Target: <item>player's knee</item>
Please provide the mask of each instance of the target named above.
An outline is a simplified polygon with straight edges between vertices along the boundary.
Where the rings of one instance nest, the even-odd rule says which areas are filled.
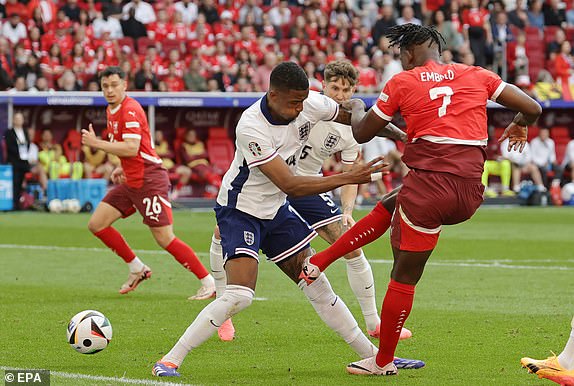
[[[92,218],[91,218],[88,223],[88,229],[91,233],[95,234],[105,228],[100,222],[95,220]]]
[[[254,291],[248,287],[237,285],[227,285],[224,293],[221,297],[222,300],[227,302],[230,306],[228,313],[228,317],[231,317],[252,304],[254,296]]]
[[[327,304],[331,299],[335,295],[329,282],[325,274],[321,274],[312,284],[308,285],[302,280],[299,284],[299,286],[307,297],[312,303],[323,304]]]

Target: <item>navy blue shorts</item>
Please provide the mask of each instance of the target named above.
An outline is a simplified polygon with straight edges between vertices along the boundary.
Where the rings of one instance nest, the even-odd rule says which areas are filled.
[[[221,243],[224,257],[224,261],[237,255],[247,255],[257,259],[260,248],[269,261],[277,263],[310,246],[310,241],[318,235],[299,214],[287,203],[280,208],[273,220],[262,220],[234,208],[218,205],[214,208],[221,237]]]
[[[310,224],[313,229],[318,229],[326,225],[340,220],[342,213],[338,206],[332,201],[328,194],[322,193],[323,194],[294,198],[289,196],[288,200],[292,207]]]

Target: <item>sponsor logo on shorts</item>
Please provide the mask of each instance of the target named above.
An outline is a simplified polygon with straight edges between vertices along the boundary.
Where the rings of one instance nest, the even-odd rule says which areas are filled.
[[[255,240],[254,233],[249,231],[244,231],[244,239],[246,243],[246,244],[250,246],[253,245]]]
[[[301,141],[305,141],[308,139],[310,132],[311,126],[310,122],[306,122],[305,124],[300,127],[299,126],[298,132],[299,130],[299,140]]]
[[[249,150],[253,156],[260,156],[262,155],[262,151],[260,145],[256,142],[249,142],[248,146]]]
[[[338,135],[331,132],[329,132],[329,133],[325,139],[324,142],[324,146],[329,150],[333,149],[338,143],[341,137]]]

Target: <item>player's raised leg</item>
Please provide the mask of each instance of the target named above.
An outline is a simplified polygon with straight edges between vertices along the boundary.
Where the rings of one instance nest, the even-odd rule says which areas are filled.
[[[218,226],[216,226],[212,238],[210,249],[210,264],[212,275],[215,281],[216,295],[217,299],[223,295],[227,281],[224,266],[223,255],[221,243],[221,238]],[[222,324],[218,330],[218,335],[222,341],[230,341],[234,339],[235,333],[235,329],[231,319],[228,319]]]
[[[133,290],[143,281],[151,277],[152,273],[151,269],[140,260],[129,246],[123,237],[112,225],[115,221],[132,213],[123,213],[105,200],[114,201],[114,197],[121,196],[120,187],[116,187],[109,192],[103,200],[97,206],[88,223],[88,229],[97,237],[109,248],[126,262],[129,268],[128,280],[121,286],[119,293],[124,294]],[[124,206],[132,207],[130,202],[126,202]],[[118,201],[118,206],[122,207],[121,201]]]
[[[526,357],[521,359],[521,365],[537,375],[541,378],[546,378],[561,385],[570,386],[574,386],[574,319],[573,317],[571,324],[572,329],[569,338],[563,351],[557,356],[554,355],[542,360],[538,360]]]

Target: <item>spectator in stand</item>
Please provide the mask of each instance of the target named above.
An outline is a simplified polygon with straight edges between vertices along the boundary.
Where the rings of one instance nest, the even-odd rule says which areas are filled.
[[[110,16],[119,19],[121,19],[123,15],[123,9],[122,0],[107,0],[106,8]]]
[[[508,12],[508,20],[510,24],[515,26],[522,30],[528,25],[529,25],[527,9],[526,4],[524,0],[516,0],[516,7],[512,11]]]
[[[152,68],[152,64],[151,60],[146,58],[143,62],[140,70],[136,74],[134,80],[134,85],[136,90],[151,91],[158,91],[159,86],[159,82]]]
[[[254,23],[257,25],[261,25],[263,22],[262,18],[263,14],[263,10],[258,6],[256,0],[245,0],[245,4],[239,11],[239,15],[238,24],[242,25],[246,24],[247,15],[250,14],[254,17]]]
[[[60,8],[66,15],[71,21],[78,22],[80,17],[80,8],[78,5],[78,0],[67,0],[65,5]]]
[[[570,6],[566,11],[566,18],[567,26],[569,27],[573,27],[574,25],[574,6],[571,2],[570,4]]]
[[[559,0],[550,0],[543,6],[544,20],[545,26],[555,26],[566,27],[566,19],[565,10],[561,6],[562,2]]]
[[[441,9],[434,11],[431,17],[431,22],[441,34],[445,41],[445,47],[452,52],[457,52],[460,47],[463,43],[463,37],[456,29],[453,25],[451,21],[446,20],[444,12]]]
[[[289,8],[287,0],[280,0],[278,4],[271,8],[268,13],[270,18],[271,24],[278,28],[280,28],[291,23],[291,16],[292,14]]]
[[[18,92],[22,92],[27,91],[26,81],[24,77],[20,76],[17,76],[14,80],[13,84],[13,88],[12,88],[7,91],[11,93]]]
[[[27,131],[24,127],[24,116],[20,111],[13,114],[13,127],[6,131],[4,140],[6,144],[6,162],[12,165],[13,187],[13,210],[19,210],[19,203],[26,172],[30,172],[30,165],[28,161],[29,153],[29,149],[31,141]]]
[[[557,82],[561,83],[563,86],[567,86],[569,84],[569,80],[571,76],[574,72],[574,59],[571,53],[572,48],[569,41],[565,40],[561,45],[559,54],[555,58],[554,64],[555,68],[555,75]]]
[[[234,92],[253,92],[253,88],[251,83],[250,82],[247,78],[241,77],[242,78],[237,78],[233,89]]]
[[[553,61],[556,60],[556,56],[561,53],[561,48],[562,44],[566,41],[566,34],[564,30],[560,28],[558,28],[555,33],[553,40],[548,43],[546,47],[547,53],[547,58]]]
[[[175,199],[181,194],[185,192],[185,188],[189,183],[192,173],[190,168],[185,165],[176,165],[174,161],[174,154],[170,147],[168,142],[165,138],[163,132],[160,130],[155,130],[154,135],[154,140],[156,153],[162,159],[162,164],[166,170],[177,175],[177,181],[170,198]]]
[[[381,18],[378,19],[374,25],[372,31],[372,36],[376,45],[378,45],[381,38],[384,37],[388,30],[390,28],[398,24],[394,15],[394,9],[392,4],[384,4],[382,8],[382,13]]]
[[[470,0],[470,8],[463,11],[462,18],[464,25],[465,40],[469,42],[472,53],[474,57],[475,65],[485,67],[486,65],[486,43],[492,41],[491,34],[491,30],[489,22],[489,13],[487,9],[481,7],[478,0]]]
[[[233,91],[233,86],[236,79],[232,68],[226,60],[223,60],[219,65],[219,70],[211,77],[218,82],[219,91],[225,92],[229,92]]]
[[[212,78],[207,80],[207,92],[221,92],[219,88],[219,84],[217,80]]]
[[[28,18],[29,12],[27,8],[24,4],[24,3],[17,0],[6,0],[5,5],[5,14],[9,16],[15,13],[19,15],[20,19],[24,20]]]
[[[167,91],[172,92],[177,92],[185,90],[185,86],[183,80],[177,73],[175,64],[171,63],[168,68],[168,75],[162,80],[166,83]]]
[[[370,67],[370,57],[366,54],[362,54],[358,57],[357,68],[359,72],[359,80],[357,86],[357,93],[374,93],[378,84],[375,70]]]
[[[50,24],[54,23],[57,17],[57,5],[55,1],[51,0],[30,0],[27,4],[28,11],[28,15],[32,15],[36,9],[40,9],[40,16],[45,26],[50,26]]]
[[[532,155],[532,159],[534,163],[538,168],[542,177],[543,182],[547,189],[550,189],[550,185],[548,179],[548,172],[552,171],[555,174],[551,185],[559,185],[561,180],[562,172],[561,168],[556,162],[555,142],[549,137],[549,129],[547,128],[541,127],[537,136],[530,142],[530,146]]]
[[[76,76],[72,70],[65,70],[61,77],[57,81],[59,91],[80,91],[81,87],[77,80]]]
[[[374,0],[359,0],[352,2],[352,10],[355,15],[361,18],[361,25],[365,26],[367,29],[371,30],[375,23],[376,23],[379,10],[378,1]]]
[[[544,14],[542,10],[543,6],[543,0],[531,0],[529,4],[529,9],[527,13],[528,17],[528,22],[529,26],[535,27],[542,31],[543,31],[545,23],[545,19]]]
[[[9,40],[13,45],[17,44],[21,40],[26,39],[27,35],[27,31],[25,25],[21,21],[20,15],[16,13],[12,13],[9,17],[9,21],[4,23],[2,26],[2,36]]]
[[[127,19],[121,21],[120,23],[122,30],[124,36],[133,38],[137,41],[141,37],[147,37],[147,30],[145,25],[135,18],[135,8],[129,8]]]
[[[323,88],[322,86],[322,82],[316,78],[316,69],[315,64],[311,61],[307,61],[304,66],[304,69],[309,81],[309,89],[313,91],[316,91],[321,92]]]
[[[213,0],[203,0],[198,10],[198,14],[203,14],[208,25],[212,25],[215,23],[220,21],[219,13],[215,4]]]
[[[115,167],[108,159],[106,152],[100,149],[93,149],[87,145],[82,145],[82,151],[84,162],[83,162],[85,174],[85,178],[102,178],[110,182],[110,177]]]
[[[176,11],[181,13],[182,17],[183,24],[189,25],[194,22],[197,18],[198,14],[198,6],[194,1],[190,0],[183,0],[175,3],[174,6]]]
[[[40,66],[44,75],[50,82],[53,85],[62,74],[64,72],[65,68],[63,64],[60,47],[56,42],[50,48],[48,55],[42,58]]]
[[[201,92],[207,90],[207,82],[205,78],[202,74],[203,70],[201,66],[201,61],[197,58],[193,58],[190,63],[188,71],[184,75],[183,79],[185,86],[186,90],[190,91]]]
[[[166,9],[159,9],[157,12],[157,21],[147,24],[147,29],[148,37],[153,40],[161,42],[167,39],[174,39],[173,27],[170,21]]]
[[[83,174],[83,165],[79,162],[75,162],[70,164],[63,153],[61,145],[54,142],[52,133],[50,129],[43,129],[41,137],[41,141],[39,145],[40,150],[38,156],[39,161],[43,167],[47,172],[49,179],[55,179],[71,177],[73,179],[81,179]]]
[[[512,177],[513,189],[515,193],[519,193],[522,173],[530,176],[535,185],[536,191],[545,192],[546,188],[543,183],[541,175],[539,170],[532,160],[532,155],[529,144],[527,142],[522,152],[508,151],[508,139],[501,143],[500,148],[502,157],[510,161],[512,165]]]
[[[8,76],[11,76],[13,71],[13,64],[12,55],[10,47],[10,44],[6,38],[0,37],[0,67],[6,72]]]
[[[570,182],[574,182],[574,139],[573,139],[568,142],[565,153],[562,165],[562,169],[570,172]],[[568,181],[563,181],[563,185],[564,184]]]
[[[418,25],[422,25],[422,24],[421,20],[415,17],[415,13],[413,7],[409,6],[404,6],[401,12],[401,16],[397,20],[397,25],[401,25],[410,23],[413,24]]]
[[[329,16],[329,20],[331,25],[350,26],[351,22],[351,14],[348,7],[347,3],[343,0],[335,0],[332,4],[332,9]]]
[[[72,70],[76,74],[80,76],[86,73],[88,66],[87,56],[85,52],[84,47],[81,43],[75,43],[73,47],[70,55],[66,56],[66,59],[64,60],[64,64],[66,68]]]
[[[118,19],[111,17],[106,9],[104,9],[100,16],[93,21],[93,26],[94,36],[97,40],[101,38],[105,32],[109,32],[112,39],[118,39],[123,38],[123,34],[122,27]]]
[[[213,187],[218,189],[221,185],[221,177],[213,169],[209,162],[209,158],[204,143],[198,139],[196,131],[194,129],[190,129],[186,134],[180,149],[180,154],[183,164],[190,168],[197,182],[210,184]],[[211,193],[207,194],[211,197]]]
[[[276,54],[273,52],[267,52],[264,56],[264,63],[256,68],[252,78],[255,91],[260,92],[266,92],[269,87],[269,79],[271,72],[278,62]]]
[[[35,85],[28,90],[30,92],[52,92],[56,91],[54,89],[49,87],[49,85],[48,81],[45,77],[41,76],[36,79]]]
[[[33,88],[36,83],[37,79],[42,76],[42,72],[38,58],[34,54],[30,54],[27,58],[27,62],[23,65],[17,66],[15,72],[16,76],[21,76],[25,78],[27,89]]]
[[[512,197],[516,195],[510,188],[512,173],[512,166],[510,161],[502,157],[501,152],[501,148],[496,137],[494,135],[494,128],[489,126],[489,135],[486,149],[486,159],[484,164],[484,168],[482,176],[482,183],[485,187],[484,196],[490,198],[498,197],[498,193],[489,185],[489,176],[491,175],[500,176],[501,188],[500,194],[503,196]]]
[[[124,20],[128,18],[130,8],[135,8],[135,19],[146,25],[156,21],[156,15],[152,5],[144,1],[140,0],[132,0],[123,7],[123,16]]]
[[[385,156],[385,163],[390,165],[383,170],[387,171],[392,171],[403,177],[407,174],[409,170],[405,164],[401,160],[402,155],[398,150],[394,141],[388,138],[382,137],[375,137],[368,142],[361,145],[362,155],[363,160],[367,162],[379,156]],[[378,193],[381,197],[385,194],[393,190],[393,188],[390,174],[384,175],[382,180],[375,181]],[[367,196],[364,189],[368,188],[369,184],[365,184],[361,186],[363,197]]]

